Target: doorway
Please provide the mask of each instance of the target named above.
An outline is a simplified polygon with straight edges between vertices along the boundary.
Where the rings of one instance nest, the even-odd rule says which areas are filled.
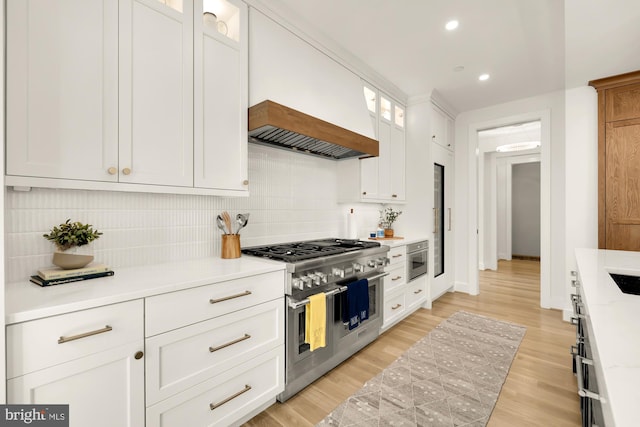
[[[503,224],[506,219],[497,220],[497,192],[485,197],[485,182],[494,183],[497,179],[498,170],[493,168],[492,162],[497,162],[499,157],[518,159],[528,162],[539,162],[540,168],[540,306],[549,309],[551,296],[550,271],[550,192],[550,110],[542,110],[476,124],[469,127],[469,153],[475,161],[473,167],[477,172],[470,176],[475,177],[475,195],[471,193],[473,203],[478,209],[469,216],[469,231],[477,236],[470,244],[469,269],[497,268],[497,223]],[[493,146],[481,141],[482,131],[491,131],[507,135],[519,127],[523,134],[535,130],[537,137],[531,136],[519,142],[527,143],[517,147],[516,141],[506,141],[507,136],[501,137],[494,136]],[[478,275],[470,273],[469,278],[469,290],[472,295],[479,292]],[[503,151],[498,153],[497,148],[502,145],[513,146],[507,149],[522,149],[519,151]],[[537,148],[527,144],[536,141]],[[492,172],[485,176],[485,168]],[[485,215],[486,209],[490,209],[490,215]],[[508,170],[512,167],[512,161]]]

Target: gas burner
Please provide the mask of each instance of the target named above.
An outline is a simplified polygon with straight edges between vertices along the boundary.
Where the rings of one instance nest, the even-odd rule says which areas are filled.
[[[278,244],[270,246],[244,248],[242,252],[249,255],[258,256],[290,263],[349,252],[380,246],[380,243],[363,241],[348,239],[341,239],[334,238],[330,239],[325,239],[306,241]]]

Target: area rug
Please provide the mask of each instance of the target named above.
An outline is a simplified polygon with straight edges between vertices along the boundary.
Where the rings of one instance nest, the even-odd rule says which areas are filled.
[[[445,320],[355,393],[320,422],[317,426],[353,426],[362,427],[385,426],[432,426],[436,427],[453,426],[485,426],[490,416],[526,329],[522,326],[463,311],[458,311]]]

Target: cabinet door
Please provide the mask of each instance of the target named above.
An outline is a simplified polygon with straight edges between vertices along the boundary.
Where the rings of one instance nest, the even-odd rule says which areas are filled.
[[[389,180],[391,186],[390,190],[391,194],[390,200],[395,201],[405,201],[406,177],[406,162],[405,158],[406,148],[404,122],[404,110],[396,104],[394,108],[395,114],[394,122],[391,128],[389,162],[390,176]]]
[[[117,167],[118,143],[118,3],[111,0],[62,0],[56,1],[8,0],[6,5],[7,57],[6,83],[7,91],[7,174],[12,175],[106,181],[116,181],[118,176],[109,174],[109,168]]]
[[[432,141],[443,147],[453,150],[453,121],[450,117],[437,107],[434,105],[432,108],[432,121],[431,125],[432,129]]]
[[[219,1],[213,10],[204,10],[201,2],[196,2],[194,22],[194,73],[195,77],[194,144],[195,187],[247,191],[247,97],[248,61],[247,32],[247,6],[239,0]],[[211,22],[204,12],[212,13],[216,16],[215,21]]]
[[[83,427],[144,426],[144,359],[136,359],[135,354],[143,349],[143,343],[133,343],[72,361],[9,380],[7,383],[9,404],[69,404],[70,427]]]
[[[155,0],[120,0],[120,98],[119,107],[120,127],[119,182],[181,186],[193,186],[193,1],[169,1],[165,4]]]

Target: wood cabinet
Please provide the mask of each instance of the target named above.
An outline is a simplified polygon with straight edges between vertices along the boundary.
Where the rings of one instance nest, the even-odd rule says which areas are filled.
[[[598,232],[599,248],[608,249],[640,251],[640,172],[638,153],[640,148],[640,71],[592,81],[589,84],[598,90],[598,195]]]
[[[224,27],[205,25],[203,4],[189,1],[125,0],[88,0],[84,2],[61,0],[45,2],[9,0],[7,4],[7,93],[6,184],[20,186],[233,195],[246,195],[248,189],[247,172],[247,6],[239,0],[216,2]]]
[[[71,414],[70,425],[76,427],[87,426],[144,425],[144,379],[143,306],[141,300],[127,302],[7,326],[7,389],[8,403],[32,404],[69,404]]]
[[[392,98],[369,85],[364,84],[364,96],[379,144],[379,156],[338,162],[338,169],[339,173],[338,200],[344,202],[356,201],[363,202],[387,203],[405,202],[406,175],[405,107]]]

